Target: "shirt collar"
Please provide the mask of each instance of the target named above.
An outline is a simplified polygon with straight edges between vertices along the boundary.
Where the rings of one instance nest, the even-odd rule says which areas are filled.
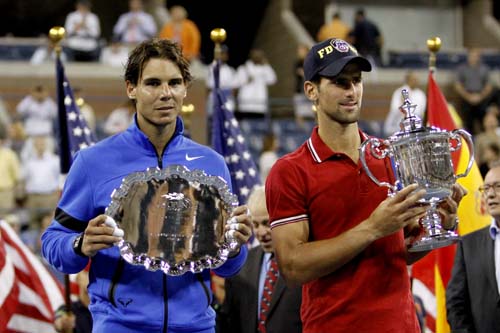
[[[493,240],[495,240],[498,234],[499,236],[500,232],[500,228],[497,226],[496,221],[495,219],[492,219],[492,223],[491,223],[489,231],[490,231],[490,235]]]
[[[315,162],[320,163],[326,160],[330,157],[339,153],[334,151],[323,142],[318,133],[318,125],[313,130],[311,137],[307,141],[307,146],[311,154],[311,155]],[[361,142],[365,141],[369,137],[359,129],[359,134],[361,138]]]

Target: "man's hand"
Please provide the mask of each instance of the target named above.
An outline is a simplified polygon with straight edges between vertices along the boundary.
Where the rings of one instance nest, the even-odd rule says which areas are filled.
[[[73,332],[74,329],[76,325],[76,320],[75,315],[71,312],[64,312],[63,314],[57,317],[56,318],[54,324],[56,331],[59,332],[64,333]]]
[[[103,214],[91,220],[88,225],[84,232],[82,247],[82,253],[89,257],[93,256],[100,250],[112,247],[115,243],[121,240],[121,237],[113,236],[113,234],[116,228],[109,226],[105,224],[107,216]]]
[[[424,216],[427,209],[427,205],[423,205],[418,201],[423,198],[425,194],[425,190],[417,190],[418,186],[417,184],[412,184],[404,188],[393,196],[386,199],[374,210],[367,221],[368,221],[376,239],[384,237],[400,230],[410,225],[415,226],[420,218]]]
[[[247,206],[239,206],[234,210],[230,219],[225,227],[225,234],[227,238],[235,239],[238,243],[239,247],[240,246],[248,242],[249,239],[252,234],[252,222],[249,210],[248,210]]]
[[[468,193],[464,187],[457,183],[455,183],[452,188],[452,192],[451,196],[447,197],[446,200],[439,204],[438,210],[442,217],[442,225],[444,229],[450,230],[455,228],[457,215],[458,206],[463,197]]]

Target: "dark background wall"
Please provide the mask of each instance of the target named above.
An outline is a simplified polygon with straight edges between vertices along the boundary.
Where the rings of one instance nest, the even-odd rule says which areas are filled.
[[[207,1],[193,0],[167,0],[167,8],[176,5],[183,5],[189,13],[189,18],[196,22],[202,35],[202,61],[209,63],[213,57],[213,44],[210,38],[210,31],[215,28],[222,27],[226,29],[228,33],[227,44],[230,51],[230,63],[235,66],[244,62],[253,43],[262,17],[268,4],[268,0],[237,1],[231,0]],[[74,9],[75,0],[0,0],[0,36],[11,35],[18,37],[36,37],[47,33],[50,28],[56,25],[64,25],[66,15]],[[108,0],[104,1],[92,0],[92,11],[99,16],[102,30],[102,37],[109,41],[112,35],[112,30],[120,14],[128,10],[128,0]]]

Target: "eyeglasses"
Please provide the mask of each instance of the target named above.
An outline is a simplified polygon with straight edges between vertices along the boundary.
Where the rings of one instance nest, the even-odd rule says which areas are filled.
[[[493,189],[494,193],[498,195],[500,195],[500,182],[496,182],[491,184],[486,184],[482,186],[478,187],[480,188],[478,189],[481,194],[486,196],[489,192],[490,189]]]

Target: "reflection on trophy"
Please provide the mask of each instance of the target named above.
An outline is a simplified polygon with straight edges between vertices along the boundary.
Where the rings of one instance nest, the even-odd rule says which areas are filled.
[[[118,244],[122,257],[129,263],[143,266],[152,271],[160,269],[168,275],[180,275],[188,271],[199,272],[206,268],[216,268],[225,262],[230,251],[235,249],[231,239],[226,239],[224,235],[225,226],[233,209],[237,204],[237,197],[230,192],[225,181],[221,177],[209,176],[200,170],[191,171],[180,165],[173,165],[163,169],[149,169],[144,172],[136,172],[126,177],[119,188],[113,192],[111,204],[106,208],[106,214],[115,220],[124,233],[124,239]]]
[[[377,185],[388,187],[391,195],[402,188],[414,183],[418,184],[420,188],[426,190],[426,196],[421,200],[422,204],[429,205],[426,215],[419,221],[425,230],[424,236],[408,248],[412,252],[425,251],[450,245],[458,241],[459,237],[454,231],[446,230],[442,227],[440,214],[437,210],[438,204],[452,193],[452,187],[458,178],[465,177],[469,172],[473,164],[473,145],[471,137],[465,130],[459,129],[449,132],[433,127],[424,127],[420,118],[414,114],[416,106],[411,103],[407,89],[402,89],[404,100],[401,110],[406,114],[400,124],[401,131],[395,133],[386,140],[371,138],[363,142],[360,148],[360,159],[363,167],[367,174]],[[395,183],[381,182],[374,176],[367,166],[365,154],[367,149],[371,155],[379,159],[390,158],[394,173]],[[450,154],[460,149],[462,144],[461,137],[465,140],[469,149],[469,161],[465,172],[455,176],[454,168]]]

